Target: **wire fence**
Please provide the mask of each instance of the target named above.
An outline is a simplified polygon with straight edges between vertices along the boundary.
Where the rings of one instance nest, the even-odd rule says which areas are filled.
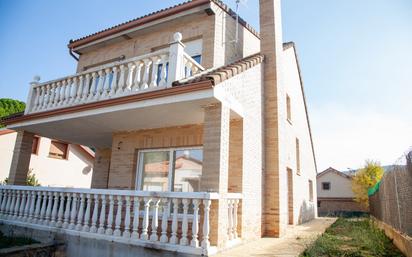
[[[376,192],[369,196],[370,210],[371,215],[384,222],[390,225],[394,228],[412,237],[412,149],[410,149],[393,165],[389,169],[384,175]]]

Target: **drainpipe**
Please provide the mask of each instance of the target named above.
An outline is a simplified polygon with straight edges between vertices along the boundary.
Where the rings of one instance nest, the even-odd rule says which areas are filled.
[[[75,55],[72,49],[73,48],[69,48],[69,54],[77,61],[79,61],[79,57]],[[73,42],[73,40],[71,40],[70,39],[69,44]]]

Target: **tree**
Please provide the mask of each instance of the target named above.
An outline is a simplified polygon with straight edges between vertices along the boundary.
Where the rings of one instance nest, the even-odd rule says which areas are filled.
[[[1,98],[0,101],[0,119],[13,114],[24,111],[25,107],[25,103],[17,100],[5,98]],[[0,127],[3,127],[2,123],[1,125],[0,123]]]
[[[367,160],[364,167],[357,172],[354,176],[352,180],[352,190],[355,195],[355,201],[360,203],[362,205],[367,208],[369,207],[368,193],[368,189],[369,189],[376,185],[381,179],[385,170],[380,166],[379,162],[371,160]]]
[[[41,185],[33,172],[33,169],[29,169],[29,170],[26,181],[27,186],[41,186]],[[0,184],[5,185],[7,185],[9,180],[7,176],[4,180],[5,181],[1,181]]]

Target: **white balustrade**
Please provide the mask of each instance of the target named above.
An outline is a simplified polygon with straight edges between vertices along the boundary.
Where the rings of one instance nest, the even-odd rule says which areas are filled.
[[[0,219],[7,222],[17,222],[17,224],[35,224],[36,228],[57,229],[62,232],[67,231],[90,234],[113,241],[117,238],[146,245],[152,242],[160,247],[164,245],[165,249],[173,249],[190,253],[207,253],[211,245],[209,238],[211,231],[216,231],[217,228],[210,228],[210,213],[212,201],[226,200],[228,208],[228,239],[234,239],[238,238],[237,217],[238,206],[241,196],[237,194],[230,194],[224,199],[219,200],[219,195],[215,193],[198,192],[194,193],[172,192],[155,192],[120,190],[83,189],[42,187],[12,186],[0,186]]]
[[[180,33],[175,33],[174,38],[175,41],[171,43],[169,48],[143,55],[89,69],[71,76],[43,83],[39,83],[39,76],[31,83],[31,87],[27,103],[29,103],[24,114],[47,111],[58,108],[62,108],[134,94],[146,92],[146,91],[157,90],[172,86],[172,82],[192,76],[205,69],[184,51],[184,46],[181,42],[182,37]]]

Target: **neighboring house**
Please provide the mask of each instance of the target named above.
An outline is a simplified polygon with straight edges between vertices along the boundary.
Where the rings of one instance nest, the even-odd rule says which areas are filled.
[[[87,147],[74,144],[67,144],[67,143],[43,137],[34,136],[31,153],[29,169],[35,176],[41,186],[64,187],[69,187],[90,188],[93,169],[94,156],[94,152]],[[0,181],[4,181],[9,176],[9,172],[12,161],[14,148],[17,136],[17,132],[7,129],[0,129]]]
[[[309,122],[296,50],[293,43],[282,43],[280,0],[260,0],[260,35],[219,0],[195,0],[161,10],[70,42],[68,46],[72,55],[79,59],[76,74],[41,83],[36,79],[31,84],[25,113],[8,118],[4,122],[8,127],[19,131],[13,159],[17,164],[10,169],[10,182],[15,185],[22,184],[27,173],[27,152],[35,134],[96,148],[94,170],[90,190],[66,190],[50,198],[50,189],[39,191],[31,201],[38,203],[32,211],[29,203],[28,214],[34,212],[35,220],[28,219],[24,225],[30,227],[32,222],[44,224],[38,228],[82,237],[82,244],[76,245],[77,239],[68,241],[68,256],[77,255],[69,249],[88,248],[88,237],[105,241],[100,257],[111,251],[132,251],[136,255],[146,255],[148,248],[189,254],[209,255],[235,245],[265,236],[283,237],[290,225],[303,223],[316,217],[316,168]],[[2,188],[3,199],[13,201],[23,189],[11,186]],[[37,208],[51,208],[49,215],[36,217]],[[119,243],[138,247],[133,249],[115,245]],[[14,225],[13,219],[7,216],[6,221]]]
[[[354,201],[354,194],[352,190],[352,176],[342,172],[336,170],[330,167],[317,175],[317,187],[318,199],[317,197],[318,212],[319,216],[338,215],[350,215],[368,211],[358,203]]]

